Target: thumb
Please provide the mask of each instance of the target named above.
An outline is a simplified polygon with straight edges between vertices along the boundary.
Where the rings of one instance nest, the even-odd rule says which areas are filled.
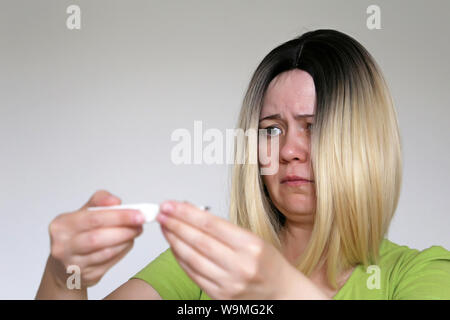
[[[97,190],[91,197],[88,201],[82,208],[83,209],[87,209],[88,207],[105,206],[120,205],[121,203],[121,199],[116,196],[105,190]]]

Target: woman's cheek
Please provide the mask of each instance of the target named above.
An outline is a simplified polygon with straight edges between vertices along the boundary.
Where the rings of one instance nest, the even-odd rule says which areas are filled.
[[[263,177],[266,176],[276,177],[278,175],[279,167],[279,161],[278,154],[279,153],[270,151],[275,149],[268,147],[266,150],[264,147],[260,147],[258,151],[259,155],[258,160],[260,168],[260,173]]]
[[[258,162],[260,166],[260,167],[265,168],[269,167],[271,162],[272,161],[271,156],[270,148],[264,148],[264,146],[260,143],[259,142],[258,149]]]
[[[267,176],[263,176],[263,180],[269,192],[269,194],[276,196],[277,191],[277,187],[275,184],[278,180],[278,176],[276,175],[265,175]]]

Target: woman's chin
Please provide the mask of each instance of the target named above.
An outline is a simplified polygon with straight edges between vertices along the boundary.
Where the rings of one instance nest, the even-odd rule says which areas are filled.
[[[306,215],[304,216],[310,215],[313,211],[314,213],[314,208],[313,204],[309,203],[309,201],[305,202],[306,201],[291,201],[293,202],[284,203],[282,206],[284,210],[289,216]]]

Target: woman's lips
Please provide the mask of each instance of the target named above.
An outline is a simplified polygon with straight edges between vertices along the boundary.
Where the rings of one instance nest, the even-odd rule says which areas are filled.
[[[310,180],[304,177],[296,175],[287,175],[281,180],[281,184],[283,184],[289,186],[298,186],[303,185],[314,182],[313,180]]]
[[[289,180],[282,182],[283,185],[292,186],[297,186],[304,185],[310,183],[311,183],[311,181],[300,179],[296,180]]]

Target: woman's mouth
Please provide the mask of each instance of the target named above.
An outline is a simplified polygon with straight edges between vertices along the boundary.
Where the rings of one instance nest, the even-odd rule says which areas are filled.
[[[311,181],[303,180],[289,180],[291,181],[287,181],[281,184],[283,184],[289,186],[298,186],[306,184],[311,183]]]
[[[303,185],[314,182],[314,181],[297,176],[286,176],[283,180],[282,178],[281,184],[283,184],[289,186],[298,186]]]

